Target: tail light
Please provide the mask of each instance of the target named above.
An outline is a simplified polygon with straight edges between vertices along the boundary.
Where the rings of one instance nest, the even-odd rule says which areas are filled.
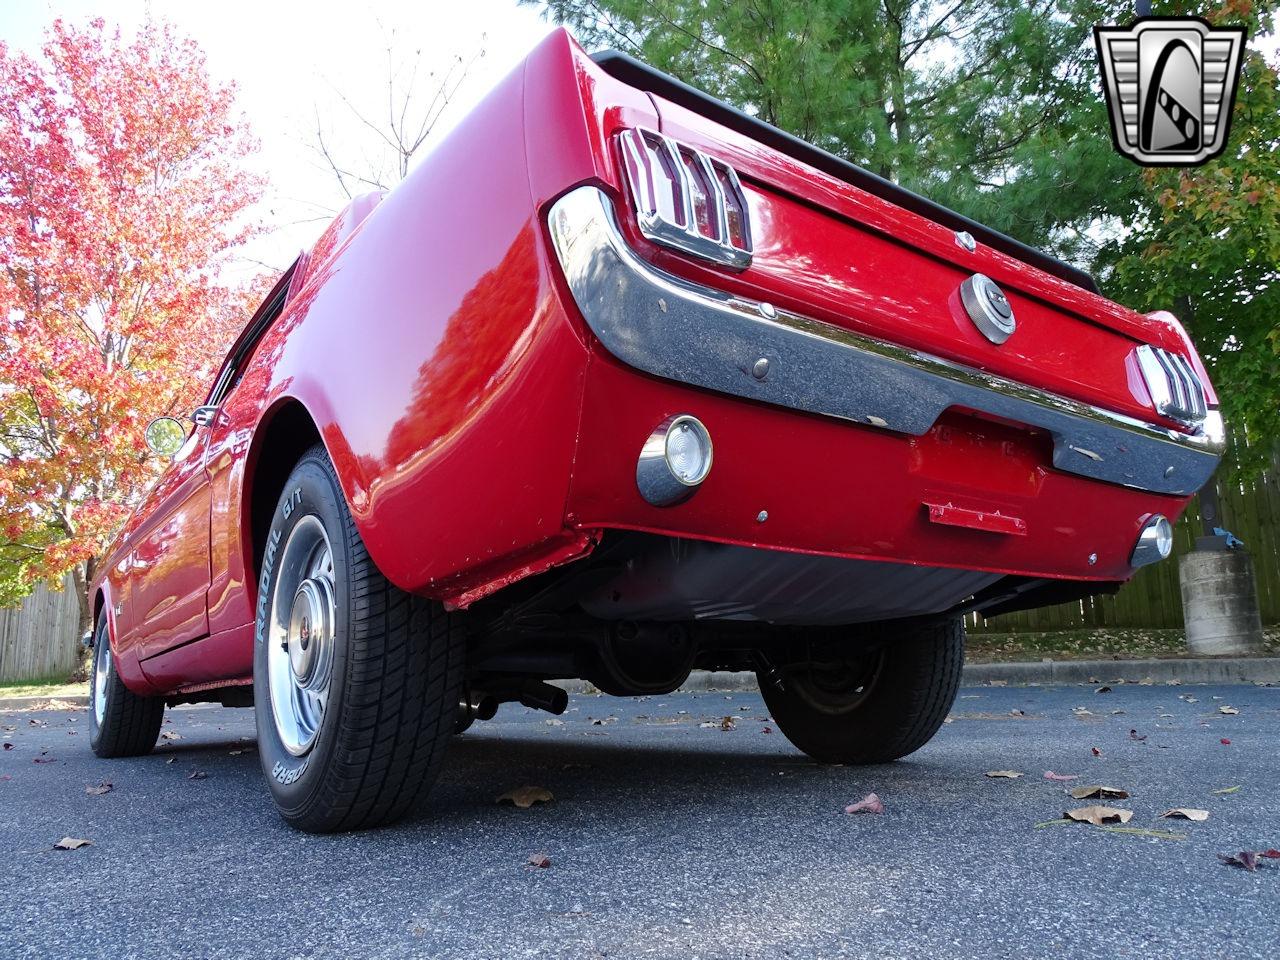
[[[1156,412],[1190,427],[1196,428],[1204,424],[1209,412],[1205,389],[1198,376],[1187,359],[1175,353],[1147,345],[1141,345],[1136,348],[1135,353],[1139,368]]]
[[[619,134],[624,164],[641,234],[653,242],[722,265],[744,270],[752,261],[752,247],[749,215],[738,177],[730,166],[651,130],[636,127]]]

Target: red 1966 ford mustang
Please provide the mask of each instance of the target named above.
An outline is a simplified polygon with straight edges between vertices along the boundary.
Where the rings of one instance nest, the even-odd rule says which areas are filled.
[[[616,52],[589,56],[563,31],[552,34],[391,194],[357,199],[282,277],[234,345],[191,428],[177,432],[173,462],[119,537],[91,594],[96,616],[92,746],[103,757],[142,753],[154,746],[164,704],[207,700],[255,706],[263,770],[284,819],[305,830],[356,829],[400,817],[437,774],[450,737],[512,700],[558,713],[567,699],[549,680],[580,677],[617,696],[673,691],[693,668],[755,671],[775,722],[797,747],[823,762],[878,763],[916,751],[937,731],[956,693],[963,653],[962,616],[1052,604],[1111,589],[1171,550],[1171,524],[1216,467],[1223,442],[1216,398],[1191,342],[1170,314],[1141,315],[1101,298],[1089,276],[818,150]]]

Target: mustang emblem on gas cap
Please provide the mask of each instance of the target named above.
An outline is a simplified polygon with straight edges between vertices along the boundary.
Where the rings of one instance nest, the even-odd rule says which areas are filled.
[[[993,343],[1002,344],[1015,332],[1016,324],[1011,305],[999,287],[989,278],[981,274],[975,274],[961,283],[959,291],[961,300],[968,315],[978,329]]]

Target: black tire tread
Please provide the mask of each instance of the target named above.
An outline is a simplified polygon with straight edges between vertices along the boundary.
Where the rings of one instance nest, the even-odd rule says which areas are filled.
[[[436,602],[399,590],[374,565],[343,499],[337,475],[321,445],[306,453],[299,465],[312,459],[330,476],[345,527],[351,607],[346,679],[340,721],[329,765],[319,787],[302,810],[283,812],[292,825],[313,832],[365,829],[390,823],[404,816],[438,775],[454,725],[454,717],[463,685],[466,636],[462,620]]]
[[[164,698],[139,696],[128,689],[120,679],[115,669],[114,656],[107,681],[106,704],[103,721],[91,745],[96,755],[103,758],[116,758],[146,755],[152,751],[157,741],[163,721]],[[106,633],[105,613],[94,643],[110,643]]]
[[[823,763],[872,764],[897,760],[923,747],[940,729],[958,694],[964,658],[964,624],[958,617],[933,620],[892,623],[870,628],[883,647],[885,657],[872,699],[849,715],[836,717],[820,714],[791,692],[783,692],[762,676],[760,680],[762,694],[779,728],[797,748]]]

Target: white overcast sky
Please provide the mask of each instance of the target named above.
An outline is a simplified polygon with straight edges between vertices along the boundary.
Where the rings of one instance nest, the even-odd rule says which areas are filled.
[[[176,2],[133,0],[0,0],[0,38],[12,47],[35,53],[41,47],[45,28],[56,16],[77,24],[97,16],[130,32],[149,12],[170,21],[204,47],[213,77],[238,84],[239,104],[263,147],[255,164],[268,174],[272,184],[261,214],[274,231],[246,252],[244,268],[257,270],[254,260],[280,271],[319,234],[326,222],[345,204],[345,198],[312,146],[317,105],[336,138],[364,141],[368,136],[332,92],[336,88],[370,115],[385,107],[387,30],[395,30],[397,48],[407,60],[420,46],[425,69],[447,70],[453,57],[486,52],[472,67],[432,137],[442,134],[553,28],[536,10],[505,0],[336,2],[332,0],[219,0]]]
[[[214,78],[239,84],[239,102],[263,148],[255,163],[270,177],[271,188],[260,213],[273,231],[245,252],[242,269],[258,271],[258,262],[280,271],[310,242],[346,201],[313,145],[317,106],[338,145],[367,142],[368,136],[334,94],[336,88],[369,115],[385,110],[387,33],[394,30],[396,48],[407,58],[420,46],[425,69],[447,70],[452,58],[486,52],[473,66],[433,135],[443,134],[551,28],[535,9],[517,6],[515,0],[376,0],[360,3],[349,0],[185,0],[0,0],[0,38],[14,47],[32,52],[39,50],[46,25],[56,17],[79,23],[98,15],[129,32],[150,12],[169,20],[203,46]],[[1260,44],[1274,57],[1277,38],[1269,36]]]

